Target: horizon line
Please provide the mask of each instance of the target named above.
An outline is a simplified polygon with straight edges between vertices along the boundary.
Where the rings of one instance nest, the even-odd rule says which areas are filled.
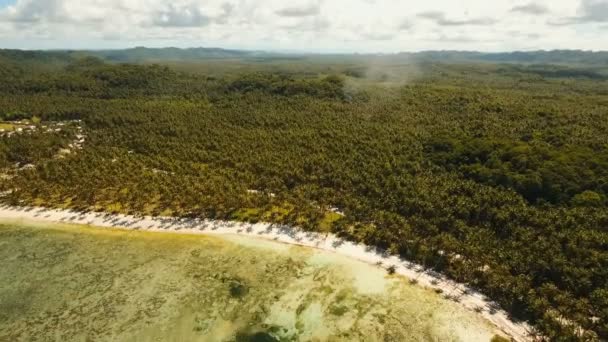
[[[180,47],[167,45],[162,47],[157,47],[138,45],[120,48],[103,48],[99,49],[89,48],[43,48],[39,49],[19,48],[4,48],[0,47],[0,51],[20,51],[43,52],[81,52],[120,51],[140,49],[159,50],[167,49],[186,50],[191,50],[204,49],[255,53],[278,54],[320,55],[389,55],[410,54],[431,53],[435,52],[446,53],[464,53],[493,54],[534,53],[545,52],[573,52],[596,53],[607,53],[608,50],[565,49],[545,49],[521,50],[504,50],[490,51],[472,50],[466,49],[462,50],[458,49],[440,49],[418,50],[391,52],[327,52],[295,50],[265,49],[231,48],[227,48],[215,46],[200,46]]]

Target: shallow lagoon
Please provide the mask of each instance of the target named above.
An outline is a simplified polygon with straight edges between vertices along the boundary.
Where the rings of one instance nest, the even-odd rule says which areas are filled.
[[[100,229],[85,226],[4,222],[0,230],[0,340],[48,341],[52,340],[223,341],[489,341],[497,331],[480,317],[433,292],[409,283],[407,279],[388,275],[383,269],[327,252],[238,236],[214,237]]]

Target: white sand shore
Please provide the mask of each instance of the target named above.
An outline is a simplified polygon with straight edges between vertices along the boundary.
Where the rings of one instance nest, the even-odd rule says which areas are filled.
[[[93,226],[146,231],[218,235],[235,234],[271,240],[279,242],[316,248],[336,253],[369,263],[383,265],[383,267],[394,266],[397,273],[415,281],[420,285],[444,293],[449,299],[457,301],[464,307],[478,313],[516,341],[529,341],[533,339],[529,334],[531,327],[525,323],[513,322],[504,311],[500,310],[497,305],[478,292],[463,285],[452,281],[435,272],[426,271],[422,266],[379,252],[375,248],[346,241],[331,234],[327,235],[301,231],[295,228],[264,223],[252,224],[226,221],[191,219],[181,219],[166,217],[139,217],[101,213],[83,213],[67,210],[53,210],[41,208],[1,206],[0,211],[0,219],[17,220],[27,220],[45,222],[84,224]]]

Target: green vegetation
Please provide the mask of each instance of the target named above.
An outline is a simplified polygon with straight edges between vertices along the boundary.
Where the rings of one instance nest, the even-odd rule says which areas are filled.
[[[413,64],[396,56],[383,58],[326,56],[284,60],[242,60],[171,63],[167,65],[113,64],[91,57],[44,55],[18,59],[5,52],[0,65],[0,117],[5,120],[40,118],[40,126],[70,122],[62,132],[44,133],[41,129],[28,134],[0,137],[0,165],[8,176],[0,185],[4,202],[142,214],[269,221],[299,225],[305,229],[328,231],[394,252],[480,289],[516,317],[530,321],[541,333],[556,341],[581,339],[580,326],[589,341],[608,337],[607,289],[608,280],[608,84],[605,67],[490,64],[446,64],[433,58]],[[79,124],[86,136],[84,148],[57,159],[57,152],[74,140]],[[35,168],[15,170],[14,163],[31,163]]]
[[[0,129],[3,130],[7,131],[11,131],[15,129],[15,124],[11,123],[6,123],[2,122],[1,124],[0,122]]]
[[[492,338],[491,342],[509,342],[510,340],[501,336],[496,336]]]
[[[608,194],[608,150],[604,149],[597,150],[587,147],[566,145],[558,136],[550,136],[553,146],[530,136],[518,141],[490,139],[486,138],[472,138],[461,140],[447,138],[433,137],[427,146],[428,158],[449,170],[453,170],[480,183],[513,189],[531,203],[548,202],[556,204],[566,204],[603,206]]]

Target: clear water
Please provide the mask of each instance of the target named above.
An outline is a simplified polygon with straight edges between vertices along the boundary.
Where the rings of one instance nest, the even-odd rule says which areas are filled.
[[[479,317],[432,292],[410,284],[406,279],[388,275],[380,268],[326,252],[236,236],[224,238],[101,229],[79,226],[4,222],[0,228],[0,341],[466,341],[489,341],[496,331]]]

